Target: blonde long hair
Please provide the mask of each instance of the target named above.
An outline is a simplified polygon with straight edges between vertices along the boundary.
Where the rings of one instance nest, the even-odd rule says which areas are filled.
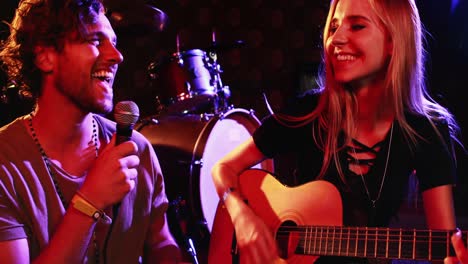
[[[425,85],[424,73],[425,51],[423,45],[423,28],[416,5],[414,0],[368,0],[373,10],[389,34],[393,44],[393,49],[386,73],[386,79],[384,84],[385,96],[389,100],[392,109],[385,109],[392,111],[406,138],[414,146],[419,135],[415,131],[408,123],[405,118],[405,111],[427,117],[438,134],[434,121],[441,119],[447,120],[452,135],[455,139],[459,129],[453,117],[448,110],[433,100],[427,92]],[[349,89],[345,89],[344,85],[337,83],[334,79],[328,57],[323,49],[323,71],[319,78],[321,94],[317,107],[309,114],[299,117],[276,114],[275,117],[289,126],[296,127],[317,120],[314,124],[313,131],[313,137],[318,146],[324,150],[324,161],[318,178],[322,178],[333,160],[340,175],[344,182],[344,176],[337,153],[343,145],[339,145],[338,139],[343,132],[346,137],[344,143],[349,143],[356,126],[354,114],[357,110],[356,95]],[[323,33],[323,44],[324,48],[329,35],[329,27],[339,0],[332,0]]]

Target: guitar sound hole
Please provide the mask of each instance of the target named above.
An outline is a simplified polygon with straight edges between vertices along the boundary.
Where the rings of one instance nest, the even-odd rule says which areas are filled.
[[[279,256],[284,259],[288,259],[289,257],[294,255],[296,248],[298,244],[299,236],[296,223],[292,221],[284,221],[281,225],[276,234],[276,241],[278,248],[279,252]]]

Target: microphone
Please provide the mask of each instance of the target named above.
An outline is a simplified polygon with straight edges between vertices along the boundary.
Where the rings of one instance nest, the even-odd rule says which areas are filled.
[[[122,143],[130,140],[135,123],[139,120],[139,109],[137,105],[132,101],[121,101],[116,104],[114,111],[114,118],[117,124],[116,127],[116,132],[117,136],[116,141],[116,146]]]
[[[114,118],[116,122],[116,146],[122,143],[130,140],[132,134],[133,128],[139,117],[139,109],[137,105],[132,101],[122,101],[117,103],[114,109]],[[120,208],[121,202],[119,202],[113,206],[113,216],[117,218]]]

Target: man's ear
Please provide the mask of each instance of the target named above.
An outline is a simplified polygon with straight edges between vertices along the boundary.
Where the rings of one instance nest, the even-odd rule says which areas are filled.
[[[35,56],[35,64],[41,71],[45,73],[49,73],[53,72],[55,66],[56,58],[56,52],[55,48],[46,46],[36,46],[34,50]]]

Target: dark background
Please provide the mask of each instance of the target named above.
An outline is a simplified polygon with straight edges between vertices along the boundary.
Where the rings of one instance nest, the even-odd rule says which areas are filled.
[[[141,1],[109,0],[108,5],[126,15],[132,27],[120,26],[115,27],[119,40],[118,46],[124,56],[124,61],[121,65],[114,85],[116,101],[125,100],[133,100],[139,105],[142,118],[156,114],[155,96],[161,88],[156,81],[149,79],[148,68],[150,64],[164,60],[177,51],[176,39],[179,35],[180,52],[195,49],[207,50],[212,44],[212,35],[215,31],[217,45],[222,47],[235,46],[217,50],[218,61],[223,71],[221,75],[223,83],[228,86],[231,93],[230,101],[236,108],[253,109],[261,120],[268,112],[262,94],[266,95],[273,109],[278,109],[293,95],[306,89],[314,88],[314,78],[320,61],[321,32],[328,8],[329,0],[241,0],[237,1],[217,0],[181,0]],[[465,94],[468,87],[468,0],[420,0],[418,4],[423,22],[428,32],[427,41],[428,58],[427,65],[427,82],[431,95],[454,113],[464,131],[461,140],[467,143],[468,121]],[[459,158],[459,178],[455,194],[457,211],[461,219],[468,215],[468,207],[461,204],[468,198],[467,175],[467,158],[460,148],[456,148]],[[146,12],[138,7],[138,3],[150,4],[164,12],[169,17],[162,30],[145,22]],[[24,111],[12,98],[7,104],[4,96],[0,111],[2,125]],[[10,21],[18,1],[14,0],[2,0],[0,6],[0,19]],[[8,28],[4,25],[0,25],[0,36],[3,40],[7,35]],[[5,77],[1,76],[0,87],[7,93]],[[240,40],[246,44],[241,46],[232,45]]]

